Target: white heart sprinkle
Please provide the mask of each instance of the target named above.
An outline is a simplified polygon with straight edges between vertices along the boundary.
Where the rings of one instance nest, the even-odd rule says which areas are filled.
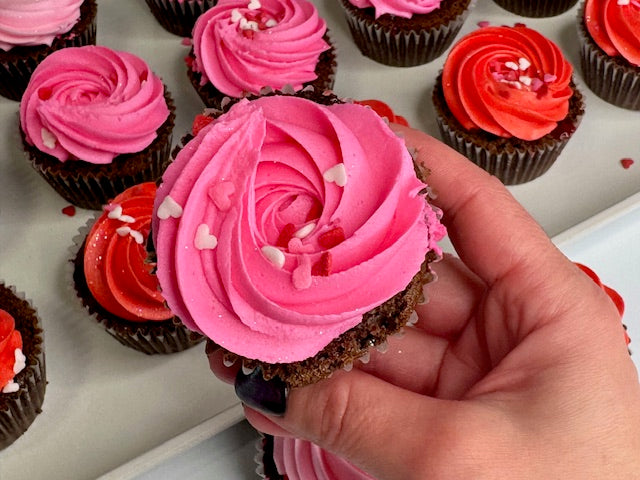
[[[121,221],[125,223],[134,223],[135,221],[135,220],[132,216],[128,215],[121,215],[119,219]]]
[[[618,0],[617,3],[617,5],[623,6],[628,5],[630,4],[630,0]]]
[[[520,75],[518,81],[527,86],[531,85],[532,80],[531,77],[526,76],[524,75]]]
[[[251,0],[248,5],[248,8],[251,10],[256,10],[260,8],[261,6],[261,4],[259,0]]]
[[[140,231],[134,230],[130,230],[129,234],[136,242],[138,244],[142,245],[144,241],[144,238]]]
[[[510,69],[513,70],[518,70],[519,68],[518,64],[512,61],[507,61],[509,62],[505,62],[505,66]]]
[[[107,216],[109,219],[118,219],[121,217],[123,210],[121,205],[117,204],[116,204],[109,212]]]
[[[323,173],[323,178],[328,182],[333,182],[337,185],[341,187],[345,186],[347,182],[347,176],[346,169],[344,163],[339,163],[330,168]]]
[[[265,22],[265,26],[269,28],[276,26],[279,23],[274,19],[270,19]]]
[[[518,60],[519,69],[523,71],[530,67],[531,64],[526,58],[522,57]]]
[[[237,8],[233,8],[231,14],[231,20],[233,23],[237,23],[238,22],[243,18],[244,18],[241,12]]]
[[[218,241],[216,237],[210,233],[210,227],[206,224],[201,224],[197,227],[195,236],[194,241],[195,246],[198,250],[213,249],[217,246]]]
[[[306,238],[316,227],[316,223],[312,222],[304,226],[294,233],[294,237],[301,239]]]
[[[19,384],[13,381],[11,381],[5,385],[2,390],[2,393],[14,393],[18,391],[19,389]]]
[[[17,374],[21,372],[26,366],[26,356],[25,356],[20,348],[16,348],[14,352],[14,365],[13,370],[14,374]]]
[[[239,25],[242,30],[249,30],[258,31],[259,29],[258,23],[255,21],[250,21],[245,18],[241,18],[240,21]]]
[[[41,128],[41,136],[44,146],[50,149],[54,149],[56,144],[57,139],[56,138],[52,133],[45,128],[43,128],[45,127]]]
[[[261,248],[262,254],[275,266],[280,269],[282,269],[285,263],[285,256],[283,252],[279,249],[270,245],[266,245]]]
[[[116,233],[120,236],[124,236],[128,235],[131,231],[131,228],[127,226],[123,226],[116,229]]]
[[[168,217],[179,218],[182,214],[183,210],[181,206],[167,194],[158,208],[157,213],[158,218],[164,220],[170,218]]]

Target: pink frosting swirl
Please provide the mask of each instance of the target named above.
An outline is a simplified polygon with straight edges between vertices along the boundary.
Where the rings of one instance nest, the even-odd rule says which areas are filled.
[[[271,363],[294,362],[313,356],[337,336],[359,323],[363,314],[404,289],[421,266],[429,249],[437,249],[436,241],[440,239],[439,221],[421,193],[426,186],[416,178],[411,157],[402,142],[373,110],[357,104],[339,104],[328,107],[294,96],[271,96],[236,103],[228,113],[202,129],[196,137],[183,148],[166,171],[156,197],[154,227],[159,282],[169,306],[188,327],[199,331],[235,354]]]
[[[349,0],[349,2],[358,8],[364,8],[375,7],[375,17],[377,18],[385,14],[389,14],[410,19],[415,14],[427,14],[439,8],[442,0]]]
[[[640,1],[636,0],[621,1],[617,0],[587,0],[585,4],[585,24],[592,38],[607,55],[614,57],[621,56],[633,65],[640,66]]]
[[[35,70],[20,104],[20,119],[27,141],[42,151],[62,161],[78,159],[95,164],[108,164],[119,154],[139,152],[149,146],[156,137],[156,131],[165,121],[169,115],[162,82],[142,59],[130,53],[116,51],[100,46],[85,46],[59,50],[46,57]]]
[[[220,91],[228,96],[241,97],[245,93],[258,94],[265,85],[278,90],[289,84],[296,90],[301,89],[303,84],[317,79],[315,71],[321,53],[330,48],[323,37],[326,32],[326,25],[313,4],[305,0],[221,0],[218,4],[201,15],[194,28],[193,37],[195,59],[193,69],[202,74],[202,84],[210,82]]]
[[[0,0],[0,49],[8,51],[17,46],[51,45],[55,38],[69,31],[77,22],[80,17],[80,7],[84,0]]]
[[[574,94],[570,85],[573,69],[559,48],[550,40],[535,31],[524,26],[509,27],[498,26],[481,28],[464,37],[452,48],[445,62],[442,75],[442,84],[447,105],[460,124],[468,130],[480,129],[501,137],[514,137],[524,140],[536,140],[551,132],[568,114],[570,97]]]
[[[289,437],[274,437],[273,459],[280,475],[286,475],[287,480],[375,480],[374,478],[344,459],[308,441]]]

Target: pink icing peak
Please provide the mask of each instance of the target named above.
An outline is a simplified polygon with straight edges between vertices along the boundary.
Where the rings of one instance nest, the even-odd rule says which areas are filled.
[[[375,8],[375,17],[377,18],[385,14],[389,14],[410,19],[415,14],[427,14],[439,8],[442,0],[348,0],[355,6],[359,8],[367,8],[371,7]]]
[[[405,288],[443,232],[436,214],[421,193],[426,186],[415,177],[412,159],[403,143],[374,111],[361,105],[339,104],[326,107],[298,97],[276,96],[240,102],[204,129],[180,152],[165,173],[154,204],[158,213],[168,197],[183,210],[179,218],[158,214],[153,219],[158,263],[157,275],[168,304],[188,327],[201,332],[236,354],[273,363],[298,361],[315,354],[335,337],[360,322],[363,314]],[[216,249],[202,250],[193,247],[198,226],[206,222],[217,239]],[[349,180],[343,187],[322,177],[324,171],[343,162]],[[220,209],[216,191],[221,182],[233,184],[233,193]]]

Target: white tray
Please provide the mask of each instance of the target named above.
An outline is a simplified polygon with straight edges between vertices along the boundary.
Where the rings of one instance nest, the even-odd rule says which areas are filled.
[[[118,344],[80,310],[67,289],[66,261],[71,239],[92,214],[81,210],[71,219],[60,212],[67,205],[31,168],[24,159],[17,130],[18,103],[0,97],[0,278],[26,293],[40,313],[44,323],[49,383],[41,414],[21,439],[0,453],[0,480],[42,479],[92,479],[126,465],[135,469],[114,478],[131,478],[163,458],[216,433],[240,415],[232,389],[216,380],[209,372],[202,347],[167,357],[148,357]],[[585,87],[576,68],[576,80],[587,100],[587,115],[556,164],[544,176],[528,184],[510,188],[516,197],[552,236],[637,192],[640,184],[640,159],[627,171],[618,164],[620,158],[638,156],[636,139],[640,112],[629,112],[603,103]],[[445,56],[427,65],[406,69],[384,67],[360,55],[351,39],[338,0],[314,0],[327,22],[338,51],[338,68],[335,90],[342,97],[377,98],[385,101],[417,127],[438,137],[429,94]],[[167,84],[178,106],[174,142],[189,128],[194,115],[202,110],[202,104],[187,79],[183,59],[189,49],[178,38],[164,31],[150,14],[144,0],[115,1],[102,0],[98,9],[98,43],[142,56]],[[489,0],[478,1],[461,31],[461,35],[475,29],[478,21],[489,20],[494,24],[510,24],[522,20],[557,42],[574,65],[579,65],[575,23],[575,9],[554,19],[528,20],[506,13]],[[631,304],[631,281],[617,286],[616,277],[597,262],[599,258],[584,258],[613,286],[619,288]],[[638,327],[630,325],[630,332],[638,338]],[[144,469],[137,462],[152,458]],[[609,252],[608,258],[615,258],[616,252]]]

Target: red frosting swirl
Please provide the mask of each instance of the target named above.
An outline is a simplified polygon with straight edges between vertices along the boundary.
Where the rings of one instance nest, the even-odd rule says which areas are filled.
[[[93,296],[103,308],[120,317],[132,321],[157,321],[169,319],[174,315],[166,306],[159,290],[156,277],[152,272],[154,265],[147,262],[147,255],[145,247],[151,224],[151,217],[156,190],[156,186],[152,181],[131,187],[116,197],[105,207],[104,212],[95,222],[86,239],[84,255],[84,271],[88,286]]]
[[[15,322],[13,317],[6,311],[0,309],[0,391],[12,381],[16,373],[15,369],[16,361],[16,350],[21,350],[23,345],[21,334],[15,328]]]
[[[587,0],[585,6],[585,24],[592,38],[601,49],[609,56],[621,56],[633,65],[640,66],[640,2],[636,0]]]
[[[555,44],[537,32],[524,26],[519,25],[514,27],[501,26],[481,28],[462,38],[452,49],[445,63],[442,75],[442,83],[446,102],[452,113],[465,129],[472,131],[479,129],[504,138],[515,137],[524,140],[536,140],[551,132],[568,113],[570,99],[573,93],[571,86],[572,67]]]

